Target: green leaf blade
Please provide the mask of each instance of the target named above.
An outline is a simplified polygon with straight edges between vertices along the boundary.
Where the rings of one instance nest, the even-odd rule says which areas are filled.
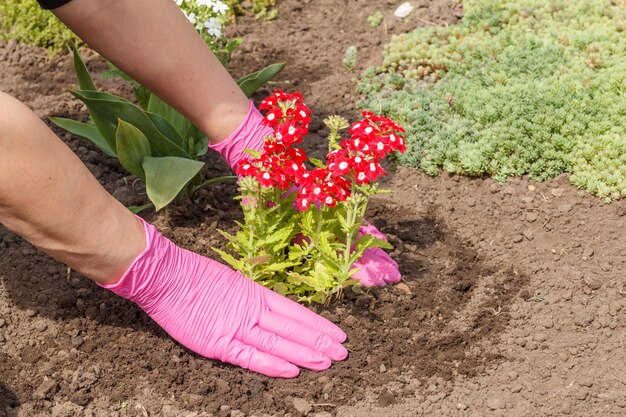
[[[81,90],[91,90],[95,91],[97,90],[90,74],[80,54],[76,48],[72,48],[73,56],[73,62],[75,73]]]
[[[111,147],[95,125],[81,122],[66,118],[56,117],[50,117],[49,120],[58,126],[74,135],[82,137],[90,141],[103,152],[110,157],[117,157],[116,152]]]
[[[153,155],[162,157],[173,156],[184,158],[191,157],[181,147],[162,134],[149,117],[142,109],[122,98],[107,93],[84,90],[74,90],[70,92],[87,106],[94,122],[100,132],[113,149],[116,141],[115,133],[117,128],[117,120],[121,119],[136,126],[148,139],[152,149]]]
[[[145,157],[142,164],[146,177],[146,187],[148,196],[154,204],[157,211],[168,205],[187,185],[200,171],[205,163],[184,158],[174,157]]]
[[[286,63],[277,63],[268,66],[262,70],[247,75],[238,80],[237,83],[246,96],[249,97],[260,88],[282,71]]]
[[[146,177],[142,164],[145,157],[151,156],[151,149],[150,144],[147,138],[138,128],[131,124],[119,119],[118,122],[118,127],[116,131],[116,146],[120,162],[129,172],[145,181]]]

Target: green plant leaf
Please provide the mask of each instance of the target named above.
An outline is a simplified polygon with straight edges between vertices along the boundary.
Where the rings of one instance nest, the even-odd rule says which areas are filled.
[[[266,272],[279,272],[286,269],[299,265],[299,263],[297,262],[280,262],[278,263],[272,263],[267,265],[263,267],[263,271]]]
[[[166,137],[171,141],[177,145],[187,153],[188,153],[185,143],[182,137],[178,132],[167,119],[162,116],[158,114],[146,111],[146,114],[158,130]]]
[[[187,131],[182,136],[185,140],[189,141],[187,148],[190,154],[195,157],[199,157],[205,155],[208,151],[208,137],[203,133],[194,125],[190,124]]]
[[[361,238],[357,243],[357,249],[361,249],[363,247],[372,248],[393,249],[392,245],[386,241],[372,235],[364,234]]]
[[[154,204],[150,203],[145,204],[140,206],[131,206],[127,207],[129,211],[130,211],[135,214],[137,214],[146,209],[153,208],[154,206]]]
[[[146,187],[148,196],[154,204],[157,211],[168,205],[200,171],[205,163],[184,158],[174,157],[145,157],[142,164],[146,177]]]
[[[261,87],[278,74],[284,67],[286,63],[277,63],[268,66],[262,70],[247,75],[238,80],[237,83],[246,96],[249,97]]]
[[[190,157],[182,148],[162,134],[149,117],[143,110],[124,99],[107,93],[82,90],[72,90],[71,93],[86,104],[92,115],[92,119],[102,135],[113,149],[115,146],[115,132],[117,128],[117,122],[118,118],[130,123],[142,131],[150,143],[153,155],[162,157],[171,156],[186,158]]]
[[[76,76],[81,90],[91,90],[95,91],[97,90],[90,74],[80,54],[76,48],[72,48],[73,56],[73,63]]]
[[[309,157],[309,161],[315,166],[322,169],[325,169],[326,167],[325,163],[320,160],[315,158]]]
[[[100,133],[95,125],[81,122],[70,119],[57,117],[51,117],[48,119],[56,125],[75,135],[82,137],[90,141],[103,152],[107,155],[113,157],[117,157],[115,151],[111,148],[106,140]]]
[[[244,271],[244,265],[242,261],[236,259],[231,255],[222,250],[215,247],[211,247],[212,250],[219,254],[221,258],[233,268],[242,272]]]
[[[244,152],[248,154],[254,158],[258,158],[260,157],[262,153],[258,151],[251,149],[246,149],[248,148],[244,149]]]
[[[152,93],[148,102],[147,111],[150,112],[155,113],[165,118],[177,131],[180,137],[184,138],[191,124],[189,120],[168,104]]]
[[[150,144],[145,135],[136,127],[120,119],[118,121],[118,127],[116,131],[116,147],[120,162],[129,172],[145,181],[146,177],[142,165],[144,158],[151,155],[151,149]]]

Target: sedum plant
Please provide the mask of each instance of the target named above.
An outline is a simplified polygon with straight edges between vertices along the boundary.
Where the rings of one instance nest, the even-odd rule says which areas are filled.
[[[367,234],[361,235],[358,230],[365,225],[363,217],[370,197],[381,192],[375,181],[386,173],[380,164],[381,160],[394,151],[404,152],[403,129],[389,119],[364,111],[362,120],[350,126],[346,120],[337,116],[326,119],[325,123],[329,129],[329,150],[326,163],[308,157],[303,150],[295,147],[306,136],[311,113],[298,93],[288,94],[279,91],[262,102],[260,108],[268,111],[263,122],[275,129],[274,135],[265,139],[262,152],[249,152],[252,157],[241,159],[237,168],[244,219],[235,235],[221,231],[228,241],[226,250],[213,248],[229,264],[254,280],[284,295],[294,295],[301,301],[323,302],[344,288],[359,283],[351,277],[358,271],[353,265],[369,247],[392,248],[385,240]],[[343,140],[340,132],[349,127],[348,137]]]
[[[137,83],[133,84],[140,107],[123,98],[104,92],[98,91],[78,51],[73,50],[74,66],[80,89],[70,91],[73,95],[84,103],[89,111],[90,121],[86,123],[64,118],[53,117],[50,121],[71,133],[89,140],[107,155],[118,158],[122,166],[132,174],[145,181],[147,194],[151,203],[144,206],[130,208],[136,212],[152,206],[158,211],[176,199],[191,195],[198,189],[223,180],[234,179],[234,177],[223,177],[204,180],[200,173],[205,163],[197,159],[208,151],[208,138],[187,119],[169,105]],[[254,90],[281,69],[283,65],[278,65],[241,79],[239,84],[249,92]]]
[[[433,176],[442,170],[474,176],[490,175],[501,182],[511,176],[527,175],[536,180],[545,180],[565,172],[570,173],[570,182],[608,201],[626,196],[626,72],[626,7],[620,2],[605,0],[542,1],[538,0],[463,0],[465,17],[458,26],[422,28],[394,37],[385,50],[383,64],[365,72],[358,89],[366,95],[363,106],[402,121],[407,130],[407,153],[399,158],[402,162],[422,169]]]

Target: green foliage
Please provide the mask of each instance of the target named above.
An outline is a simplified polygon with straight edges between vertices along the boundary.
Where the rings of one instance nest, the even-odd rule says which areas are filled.
[[[358,236],[369,197],[380,192],[375,185],[354,186],[353,193],[346,201],[331,209],[325,207],[301,212],[293,208],[296,194],[283,191],[277,188],[263,188],[254,177],[243,177],[239,181],[244,219],[243,224],[239,223],[239,231],[234,235],[219,231],[228,241],[227,250],[213,248],[230,266],[263,285],[283,295],[296,295],[300,301],[324,303],[331,296],[339,293],[347,286],[359,285],[357,280],[351,278],[358,270],[351,267],[369,247],[392,248],[387,242],[370,235]]]
[[[244,176],[239,181],[240,198],[244,216],[244,223],[238,223],[239,229],[235,235],[219,231],[229,241],[225,250],[213,248],[226,263],[257,282],[283,295],[295,295],[300,301],[324,303],[334,294],[340,294],[344,287],[358,285],[359,281],[351,277],[359,270],[352,267],[368,248],[393,248],[387,242],[370,235],[359,236],[359,232],[370,196],[384,192],[374,184],[359,185],[353,182],[350,197],[331,208],[324,205],[301,212],[294,207],[297,193],[293,190],[285,191],[275,187],[262,187],[254,176]],[[324,120],[330,131],[329,137],[330,147],[335,146],[339,131],[348,127],[348,121],[338,116],[334,116]],[[308,161],[323,168],[325,163],[312,158]],[[259,152],[248,151],[252,155],[259,157]]]
[[[123,167],[146,183],[147,195],[155,209],[159,210],[178,198],[188,196],[201,187],[229,177],[214,179],[202,183],[200,172],[205,163],[195,160],[207,151],[208,139],[181,114],[154,95],[147,93],[145,108],[137,106],[122,98],[103,92],[96,91],[92,78],[78,52],[74,49],[74,65],[80,89],[71,91],[73,95],[83,102],[87,107],[90,115],[90,122],[84,123],[62,118],[51,118],[52,122],[74,134],[88,139],[108,155],[118,158]],[[150,206],[146,205],[133,210],[137,212]]]
[[[247,97],[249,97],[260,88],[282,71],[286,63],[275,63],[277,64],[272,64],[261,70],[247,75],[239,79],[237,83]]]
[[[369,16],[368,15],[367,21],[369,25],[373,27],[377,27],[382,23],[384,19],[384,15],[380,11],[376,11],[375,13]]]
[[[234,15],[243,15],[249,10],[258,18],[264,18],[271,20],[277,16],[277,11],[274,7],[276,4],[277,0],[256,0],[248,1],[251,5],[251,9],[245,9],[242,4],[247,2],[244,0],[226,0],[226,2],[230,8]]]
[[[342,62],[345,67],[350,70],[352,70],[355,68],[357,61],[358,50],[356,46],[353,45],[348,47],[344,55]]]
[[[71,44],[76,41],[76,37],[50,12],[41,8],[35,0],[4,0],[0,2],[0,25],[1,29],[0,33],[2,40],[6,41],[12,39],[21,43],[34,45],[47,48],[52,55],[54,55],[62,51]]]
[[[385,51],[382,67],[365,71],[358,89],[366,95],[363,107],[386,114],[402,123],[407,129],[408,152],[399,158],[401,162],[417,167],[434,176],[441,170],[475,176],[487,174],[502,181],[511,176],[528,175],[535,180],[545,180],[567,171],[573,184],[607,200],[626,197],[626,5],[608,0],[543,1],[537,0],[465,0],[464,4],[465,18],[459,26],[423,28],[393,38]]]

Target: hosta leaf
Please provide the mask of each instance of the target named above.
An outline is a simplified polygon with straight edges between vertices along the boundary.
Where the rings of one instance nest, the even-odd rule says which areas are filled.
[[[95,125],[81,122],[70,119],[57,117],[51,117],[48,119],[56,125],[75,135],[88,139],[90,141],[103,152],[107,155],[113,157],[117,156],[114,150],[110,146],[106,140],[101,134]]]
[[[177,131],[180,137],[184,137],[191,125],[190,121],[171,106],[152,93],[148,102],[147,111],[150,112],[155,113],[165,118]]]
[[[185,139],[189,141],[189,143],[187,147],[188,151],[192,156],[197,157],[205,155],[208,151],[208,137],[203,133],[194,125],[190,124],[188,130],[181,136]]]
[[[204,165],[203,162],[183,158],[173,157],[145,157],[142,165],[144,169],[146,177],[146,187],[148,196],[155,205],[157,211],[169,204],[181,191],[188,183],[192,179],[198,174]]]
[[[172,142],[179,146],[182,150],[189,154],[187,151],[185,143],[183,139],[176,129],[172,125],[169,121],[162,116],[155,113],[150,112],[146,111],[145,113],[149,118],[157,129],[167,138]]]
[[[107,93],[83,90],[73,90],[71,92],[74,96],[83,101],[90,111],[94,123],[113,149],[115,146],[115,134],[118,118],[132,124],[140,130],[146,136],[150,143],[152,150],[154,156],[175,156],[189,159],[189,155],[177,144],[173,142],[161,133],[148,116],[143,110],[124,99]]]
[[[91,90],[96,91],[96,88],[91,76],[80,54],[76,48],[72,48],[73,56],[73,63],[76,76],[81,90]]]
[[[278,74],[282,70],[286,63],[277,63],[268,66],[262,70],[247,75],[238,80],[237,83],[246,96],[249,97],[261,87]]]
[[[119,119],[118,122],[118,127],[116,131],[116,147],[120,162],[129,172],[145,181],[146,178],[142,165],[144,158],[151,155],[151,149],[150,144],[146,137],[141,131],[131,124]]]
[[[129,211],[130,211],[135,214],[137,214],[144,210],[149,208],[153,208],[155,206],[151,203],[149,203],[139,206],[131,206],[127,207]]]

